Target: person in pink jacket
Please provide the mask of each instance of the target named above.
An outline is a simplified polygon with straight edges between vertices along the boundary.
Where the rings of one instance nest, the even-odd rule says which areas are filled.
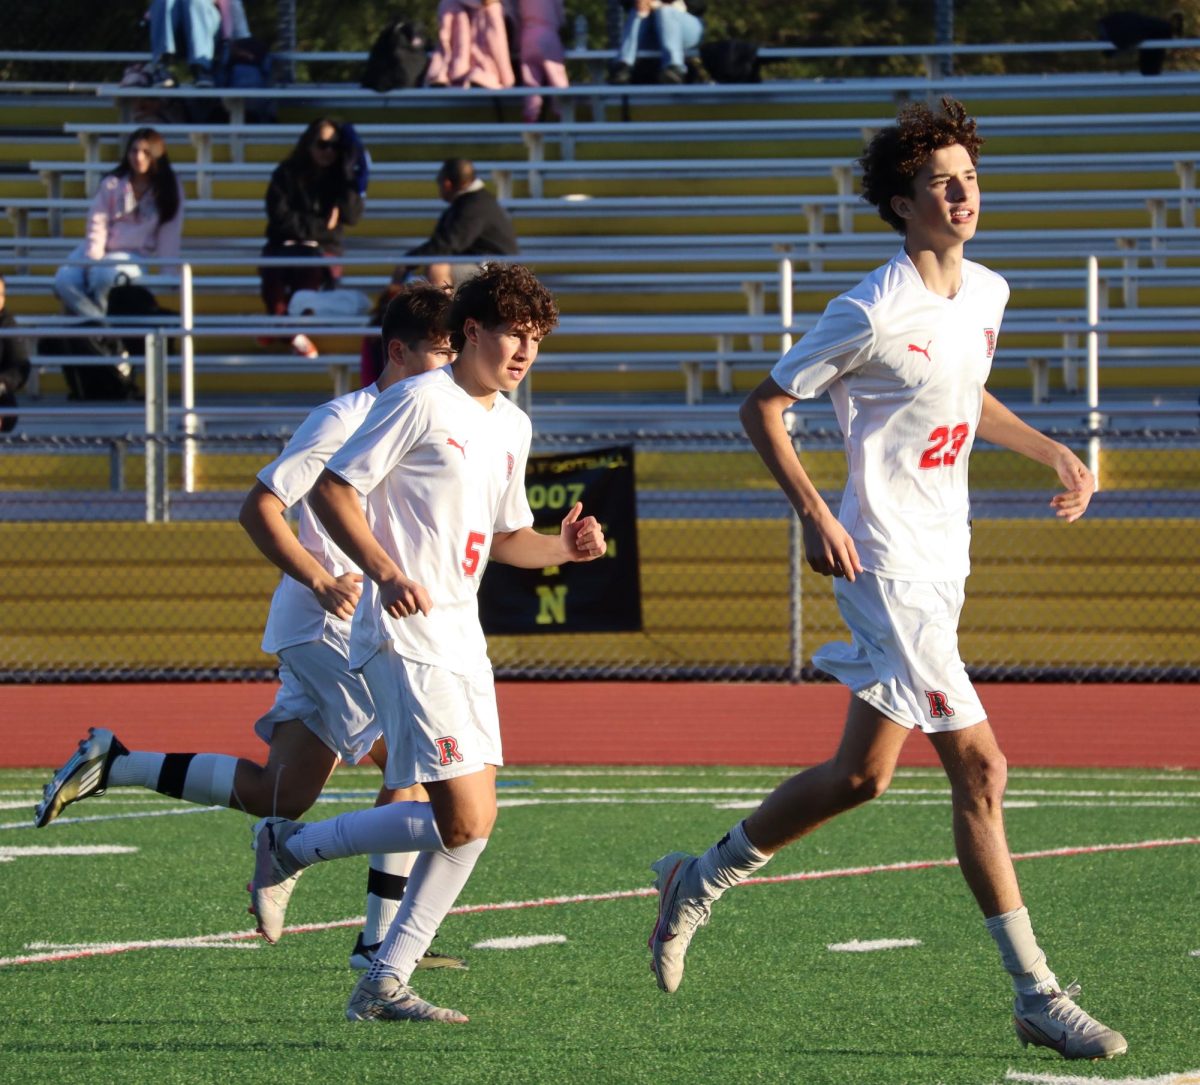
[[[57,270],[53,288],[68,312],[98,320],[106,316],[108,293],[121,277],[130,282],[144,275],[143,263],[179,257],[184,216],[183,191],[174,172],[162,136],[152,128],[139,128],[129,137],[120,163],[102,179],[88,215],[85,240],[68,256],[70,262]]]
[[[509,88],[515,85],[506,29],[504,8],[501,0],[440,0],[437,10],[438,43],[431,55],[425,78],[427,86],[475,86],[491,89]]]
[[[565,52],[559,29],[565,21],[563,0],[519,0],[520,44],[520,69],[522,85],[531,87],[544,86],[565,87],[569,85],[565,64]],[[535,123],[541,118],[543,109],[543,96],[534,94],[524,100],[523,117],[527,123]],[[547,111],[557,119],[560,112],[552,99]]]

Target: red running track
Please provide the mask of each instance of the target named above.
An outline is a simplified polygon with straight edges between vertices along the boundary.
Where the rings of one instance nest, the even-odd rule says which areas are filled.
[[[509,764],[806,765],[825,759],[835,748],[849,694],[840,685],[702,683],[510,682],[497,687]],[[110,726],[131,749],[223,752],[259,760],[266,750],[252,732],[253,721],[272,704],[274,683],[130,684],[8,685],[0,693],[4,730],[0,767],[58,767],[90,725]],[[1200,685],[994,684],[978,688],[1010,764],[1022,766],[1200,768]],[[901,764],[921,766],[938,764],[929,743],[917,734],[907,742]]]

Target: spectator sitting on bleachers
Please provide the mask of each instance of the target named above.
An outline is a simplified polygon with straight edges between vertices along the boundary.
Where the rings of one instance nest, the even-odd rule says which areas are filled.
[[[563,0],[519,0],[520,46],[519,54],[522,85],[533,87],[542,86],[565,87],[569,85],[565,63],[565,52],[560,32],[565,20]],[[523,118],[526,123],[536,123],[542,116],[544,100],[542,96],[534,94],[525,99],[523,106]],[[547,104],[547,112],[555,119],[559,118],[557,106],[551,99]]]
[[[65,264],[55,274],[54,289],[68,312],[101,321],[106,316],[108,294],[119,278],[129,281],[144,275],[143,262],[155,258],[178,258],[180,251],[184,212],[184,193],[171,165],[163,137],[152,128],[139,128],[130,135],[119,163],[101,182],[88,214],[85,240],[71,252],[69,260],[90,262]]]
[[[408,251],[407,256],[468,255],[498,255],[515,254],[520,250],[510,216],[476,176],[473,163],[467,158],[452,158],[444,162],[437,176],[438,195],[450,205],[441,215],[430,238],[422,244]],[[430,262],[426,274],[430,282],[441,287],[455,286],[479,270],[473,265]],[[414,272],[414,265],[397,267],[393,280],[401,283]]]
[[[269,315],[281,316],[287,313],[292,294],[299,289],[320,290],[336,286],[338,271],[324,264],[308,263],[308,259],[341,255],[343,228],[358,223],[365,205],[358,177],[361,162],[356,141],[348,137],[347,127],[322,117],[310,123],[287,158],[274,170],[266,195],[267,226],[263,257],[296,256],[309,258],[297,266],[261,266],[261,295]],[[308,337],[300,333],[291,340],[293,350],[304,357],[317,357],[317,348]]]
[[[622,6],[628,11],[616,60],[609,74],[609,83],[626,84],[632,81],[639,51],[659,49],[661,53],[661,66],[658,76],[658,82],[682,84],[687,76],[685,53],[699,46],[703,33],[703,24],[698,15],[704,6],[701,0],[636,0],[621,0]]]
[[[515,85],[505,21],[505,13],[501,0],[440,0],[437,10],[438,33],[436,46],[431,54],[425,80],[426,86],[475,86],[490,89],[508,88]]]
[[[11,338],[0,338],[0,408],[14,408],[18,405],[15,393],[23,388],[28,379],[31,369],[28,348],[25,340],[19,337]],[[16,326],[16,321],[6,307],[6,282],[0,275],[0,328],[10,328]],[[15,428],[18,418],[14,415],[0,416],[0,432],[7,433]]]
[[[171,87],[177,84],[169,66],[177,51],[177,43],[181,38],[196,87],[210,87],[214,85],[214,52],[218,38],[225,42],[247,38],[250,34],[242,0],[152,0],[147,16],[150,30],[152,61],[150,74],[151,84],[160,87]]]

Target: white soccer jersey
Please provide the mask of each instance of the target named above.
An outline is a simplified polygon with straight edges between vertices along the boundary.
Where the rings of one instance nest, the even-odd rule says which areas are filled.
[[[981,265],[963,261],[962,286],[952,300],[929,291],[904,250],[849,291],[831,301],[818,323],[772,369],[772,380],[796,399],[810,399],[828,390],[844,437],[849,476],[837,518],[852,536],[864,568],[884,578],[920,581],[947,581],[969,574],[969,508],[967,463],[981,413],[983,394],[1009,289],[1004,279]]]
[[[368,520],[377,539],[403,572],[430,592],[431,614],[395,619],[383,612],[377,585],[368,581],[352,625],[350,663],[358,669],[389,640],[402,657],[467,675],[488,664],[486,644],[478,616],[477,592],[494,534],[531,526],[534,520],[525,495],[524,477],[531,437],[530,419],[502,395],[487,409],[458,387],[448,366],[404,381],[381,394],[360,428],[329,462],[328,468],[367,497]]]
[[[280,456],[258,473],[258,479],[288,507],[300,502],[298,538],[301,545],[334,577],[360,570],[332,539],[311,510],[306,496],[332,456],[361,424],[379,394],[375,385],[341,396],[313,410],[295,432]],[[262,642],[263,650],[274,654],[287,647],[317,641],[327,642],[345,654],[348,650],[350,623],[327,612],[310,589],[288,575],[284,575],[274,594]]]

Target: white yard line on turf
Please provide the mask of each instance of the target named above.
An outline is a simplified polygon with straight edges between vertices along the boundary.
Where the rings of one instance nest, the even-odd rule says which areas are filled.
[[[516,901],[496,902],[457,906],[451,910],[450,915],[463,915],[651,897],[658,893],[654,886],[592,894],[581,894]],[[951,867],[958,866],[957,859],[949,858],[801,872],[747,879],[744,885],[774,885],[786,883]],[[1106,844],[1075,846],[1013,854],[1014,861],[1200,845],[1200,836]],[[167,948],[179,939],[147,942],[105,944],[103,948],[75,949],[16,957],[0,958],[0,967],[45,963],[152,948]],[[330,930],[361,925],[363,916],[339,920],[285,927],[285,933],[295,934]],[[201,937],[213,941],[244,941],[259,938],[256,931],[235,931]]]
[[[28,845],[30,846],[0,846],[0,861],[11,861],[18,858],[33,857],[111,855],[136,853],[139,849],[131,846],[104,845],[50,846]]]
[[[827,950],[834,952],[871,952],[897,948],[908,948],[922,945],[921,940],[912,938],[898,939],[853,940],[849,942],[841,943],[827,944]]]
[[[1200,1069],[1180,1072],[1170,1072],[1166,1074],[1149,1078],[1143,1077],[1119,1077],[1071,1075],[1052,1073],[1035,1073],[1010,1070],[1006,1073],[1005,1080],[1011,1082],[1029,1083],[1033,1085],[1118,1085],[1200,1085]]]
[[[47,828],[76,824],[155,817],[206,813],[228,809],[220,806],[203,807],[190,805],[184,807],[146,811],[139,811],[121,814],[111,814],[55,819]],[[19,822],[0,824],[0,830],[25,829],[33,829],[32,819]]]
[[[513,950],[531,948],[542,945],[563,944],[569,941],[565,935],[525,935],[493,938],[474,943],[470,948],[475,949]]]

